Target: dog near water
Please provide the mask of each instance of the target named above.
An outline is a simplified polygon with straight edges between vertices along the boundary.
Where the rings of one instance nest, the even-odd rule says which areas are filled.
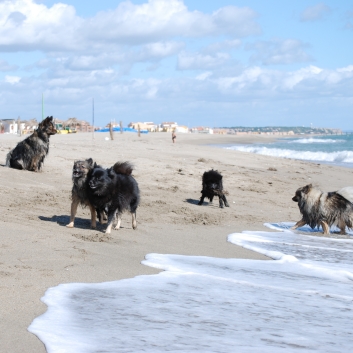
[[[114,229],[119,229],[121,222],[121,216],[124,211],[129,211],[132,216],[132,228],[137,229],[136,214],[136,210],[139,204],[140,198],[140,194],[137,182],[132,175],[133,167],[129,162],[116,162],[114,166],[108,169],[95,165],[91,173],[90,173],[87,191],[90,203],[96,208],[100,210],[107,209],[108,219],[105,233],[109,234],[116,219],[118,219],[117,224]]]
[[[49,137],[57,133],[53,120],[53,116],[45,118],[39,125],[37,129],[30,136],[18,143],[16,147],[7,154],[6,165],[9,167],[16,169],[32,171],[37,172],[41,170],[45,158],[49,151]]]
[[[295,224],[291,229],[296,229],[307,224],[313,229],[316,227],[321,226],[323,230],[323,234],[330,234],[330,227],[335,224],[340,230],[340,234],[346,234],[345,228],[353,228],[353,187],[346,187],[334,192],[323,192],[309,184],[297,190],[292,200],[298,203],[299,209],[302,215],[302,219]]]
[[[106,218],[104,210],[97,210],[93,207],[89,201],[87,193],[88,183],[88,177],[89,173],[93,170],[94,164],[92,158],[84,160],[79,160],[74,162],[72,173],[72,179],[73,183],[71,197],[71,205],[70,222],[66,227],[73,228],[74,226],[74,222],[77,211],[78,206],[80,203],[82,207],[88,206],[90,210],[91,216],[91,228],[96,228],[96,211],[100,223],[106,223]]]
[[[217,171],[213,169],[204,173],[202,179],[202,192],[201,190],[202,195],[198,204],[198,205],[202,205],[206,197],[210,199],[211,204],[215,195],[219,197],[219,207],[223,209],[223,202],[226,207],[229,207],[229,205],[223,191],[223,184],[222,180],[223,178],[221,174]]]

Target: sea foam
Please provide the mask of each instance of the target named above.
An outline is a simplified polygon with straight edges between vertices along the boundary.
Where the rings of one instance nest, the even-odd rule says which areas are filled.
[[[302,160],[315,161],[325,162],[340,163],[353,163],[353,151],[346,151],[348,150],[333,152],[323,152],[301,151],[292,150],[288,149],[272,148],[253,145],[248,146],[237,146],[227,147],[227,149],[264,155],[285,158],[289,158]]]
[[[303,138],[301,139],[293,140],[289,140],[288,143],[292,143],[307,144],[324,144],[343,143],[346,141],[342,140],[337,139],[337,140],[332,139],[328,139],[310,138]]]
[[[143,264],[163,270],[160,274],[98,284],[64,284],[48,289],[42,301],[48,305],[48,311],[34,320],[29,329],[45,343],[48,353],[83,352],[234,352],[261,352],[265,353],[290,352],[349,352],[353,344],[353,337],[351,331],[353,293],[352,295],[353,266],[352,261],[353,239],[330,239],[311,235],[314,231],[307,227],[299,228],[300,234],[289,229],[295,223],[273,223],[266,225],[272,229],[281,231],[233,233],[227,239],[233,243],[265,254],[277,260],[224,259],[196,256],[149,254]]]

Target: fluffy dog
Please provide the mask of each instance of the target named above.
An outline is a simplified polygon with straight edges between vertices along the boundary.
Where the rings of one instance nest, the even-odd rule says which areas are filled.
[[[211,170],[204,173],[202,179],[202,192],[201,190],[202,195],[198,204],[198,205],[202,205],[205,197],[209,198],[210,202],[214,201],[213,200],[214,196],[219,196],[219,207],[223,209],[223,202],[226,207],[229,207],[229,205],[223,191],[222,175],[217,171]]]
[[[298,203],[298,206],[302,215],[302,219],[295,224],[292,228],[292,230],[307,224],[313,229],[321,225],[323,230],[323,234],[330,234],[330,227],[335,224],[340,230],[340,234],[346,234],[345,229],[347,225],[348,229],[353,227],[353,187],[346,187],[334,192],[323,192],[309,184],[297,190],[292,200]]]
[[[71,206],[70,223],[66,226],[73,229],[74,225],[74,221],[77,211],[78,206],[80,203],[82,207],[88,206],[90,210],[91,214],[91,227],[94,228],[96,227],[96,211],[100,223],[106,223],[106,218],[105,214],[103,210],[97,210],[93,207],[89,201],[87,193],[88,185],[88,174],[93,170],[94,164],[92,158],[88,158],[90,159],[75,161],[73,166],[72,177],[73,184],[71,198],[72,201]]]
[[[90,203],[96,208],[100,210],[107,209],[108,217],[107,227],[105,233],[109,234],[117,215],[118,221],[114,229],[119,229],[121,222],[121,215],[126,209],[132,214],[132,226],[135,230],[137,226],[136,217],[136,210],[139,204],[140,196],[138,185],[132,175],[133,167],[129,162],[116,162],[114,166],[108,169],[95,165],[89,177],[88,187],[87,192]]]
[[[29,137],[18,143],[16,147],[7,154],[6,165],[12,168],[37,172],[41,170],[44,159],[49,151],[49,137],[57,133],[53,121],[53,116],[48,117],[39,124],[37,129]]]

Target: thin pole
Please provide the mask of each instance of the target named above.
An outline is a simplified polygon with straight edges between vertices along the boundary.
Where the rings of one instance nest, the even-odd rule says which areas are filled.
[[[92,98],[92,138],[94,141],[95,136],[94,138],[94,98]]]

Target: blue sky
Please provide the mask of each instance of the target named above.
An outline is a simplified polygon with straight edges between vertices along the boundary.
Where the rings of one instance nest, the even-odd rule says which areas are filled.
[[[181,125],[233,126],[302,125],[306,126],[335,127],[352,130],[353,112],[353,2],[348,0],[332,1],[230,0],[206,1],[193,0],[97,1],[68,1],[0,0],[0,118],[41,119],[41,97],[44,93],[45,113],[61,119],[73,117],[90,121],[92,96],[95,101],[95,122],[102,127],[111,120],[122,121],[126,124],[132,121],[176,121]]]

